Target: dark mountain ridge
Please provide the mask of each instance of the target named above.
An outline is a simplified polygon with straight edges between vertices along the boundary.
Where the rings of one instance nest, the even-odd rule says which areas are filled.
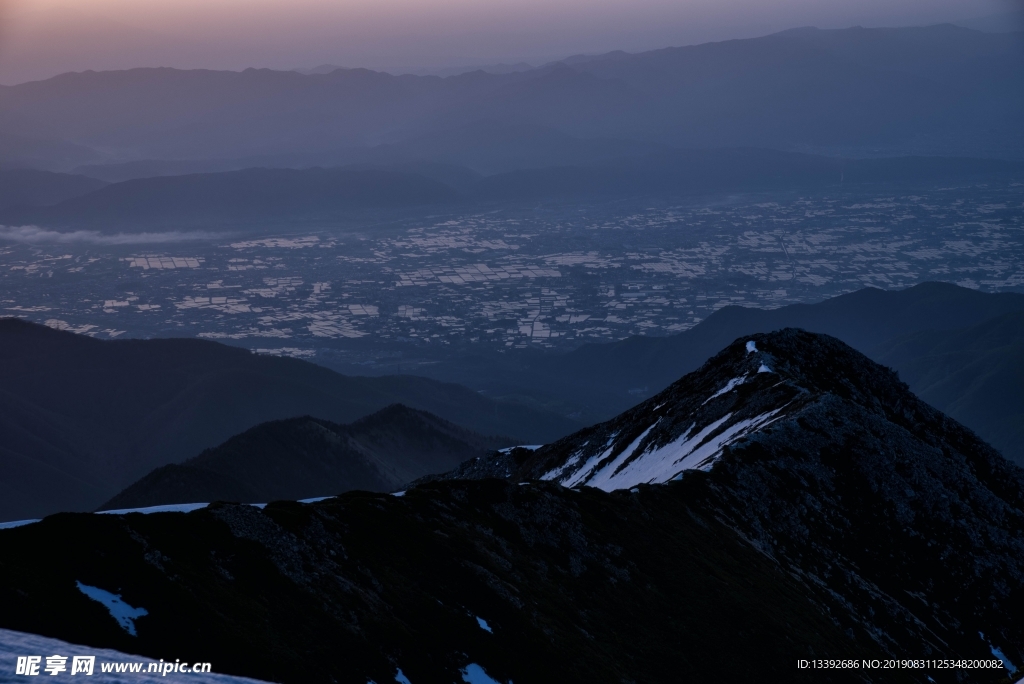
[[[186,514],[110,515],[62,514],[0,534],[7,553],[0,565],[1,626],[129,652],[218,662],[221,671],[297,682],[417,680],[449,682],[482,670],[495,681],[677,682],[682,671],[695,681],[920,682],[1002,682],[1024,659],[1024,474],[962,426],[920,401],[890,372],[835,339],[794,330],[740,338],[697,371],[622,416],[539,449],[477,459],[461,466],[457,476],[489,475],[489,480],[444,479],[412,487],[401,496],[355,492],[315,504],[215,505]],[[910,659],[953,660],[951,667],[800,670],[796,659]],[[117,591],[125,603],[146,608],[132,637],[103,607],[81,594],[75,582]]]
[[[305,361],[254,355],[247,350],[196,339],[115,340],[102,341],[12,319],[1,319],[0,334],[0,520],[37,517],[59,510],[92,510],[153,468],[187,459],[262,422],[307,415],[346,424],[397,402],[455,421],[481,434],[514,435],[523,440],[544,441],[573,430],[578,425],[559,416],[519,406],[499,404],[463,387],[412,376],[347,377]]]
[[[899,369],[900,375],[922,399],[975,430],[1006,456],[1024,466],[1024,336],[1024,311],[1015,311],[992,318],[977,325],[954,330],[921,332],[900,337],[876,347],[871,354],[879,362]]]
[[[509,396],[531,397],[539,405],[561,406],[566,414],[579,411],[593,421],[603,420],[662,390],[682,375],[698,368],[707,358],[739,336],[789,327],[797,327],[834,336],[875,360],[895,368],[919,396],[970,427],[1009,458],[1024,466],[1024,449],[1017,438],[1021,403],[1024,399],[1018,366],[1020,358],[1008,328],[1013,314],[1024,311],[1024,294],[1013,292],[987,293],[947,283],[927,282],[900,291],[868,288],[815,303],[790,305],[771,310],[727,305],[688,331],[665,337],[638,336],[612,343],[586,344],[568,353],[553,355],[532,354],[491,356],[466,354],[455,364],[438,364],[424,371],[428,376],[464,384],[496,397]],[[940,362],[930,350],[931,341],[943,340],[954,334]],[[985,353],[970,342],[974,336],[985,341]],[[947,373],[958,380],[941,385]],[[1002,325],[995,322],[1002,316],[1010,316]],[[996,337],[993,328],[1004,331]]]
[[[472,457],[515,443],[507,438],[481,436],[427,413],[396,404],[344,426],[307,416],[260,424],[186,461],[157,468],[99,507],[99,511],[193,502],[234,501],[251,503],[332,496],[350,490],[391,492],[426,474],[445,471]]]

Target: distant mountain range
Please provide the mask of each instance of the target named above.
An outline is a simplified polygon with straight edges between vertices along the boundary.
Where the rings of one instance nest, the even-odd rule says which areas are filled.
[[[92,510],[153,468],[191,458],[262,422],[306,415],[345,424],[397,403],[432,413],[483,435],[507,436],[531,443],[544,442],[577,429],[579,423],[549,412],[493,401],[463,387],[414,376],[347,377],[305,361],[255,355],[246,350],[205,341],[185,339],[101,341],[13,319],[1,319],[0,332],[0,520],[32,518],[62,510]]]
[[[506,172],[483,177],[466,167],[430,162],[332,168],[288,169],[255,168],[207,173],[187,173],[189,164],[150,161],[94,170],[110,179],[145,168],[156,176],[106,184],[80,176],[26,170],[2,172],[9,185],[0,196],[0,223],[43,225],[49,227],[94,227],[106,230],[138,231],[160,226],[226,227],[251,233],[269,228],[280,230],[283,222],[320,221],[330,225],[340,217],[358,216],[360,211],[432,207],[458,208],[548,200],[595,201],[633,197],[680,199],[704,194],[777,191],[833,191],[875,185],[910,188],[943,182],[1011,182],[1024,178],[1024,162],[979,159],[906,157],[875,159],[842,159],[787,152],[744,148],[712,150],[675,150],[629,156],[577,166],[554,167]]]
[[[0,170],[0,210],[53,205],[77,197],[90,193],[107,185],[104,181],[82,175],[64,174],[30,169],[8,170]]]
[[[452,469],[460,463],[514,443],[508,438],[483,437],[429,414],[396,404],[346,426],[308,417],[262,423],[186,461],[159,467],[102,505],[100,511],[183,503],[223,501],[266,502],[287,499],[293,500],[333,495],[352,490],[393,492],[419,477]]]
[[[191,512],[117,515],[63,514],[0,533],[6,561],[0,565],[0,627],[148,656],[215,662],[220,672],[289,681],[549,681],[590,683],[711,681],[844,682],[958,682],[1005,683],[1024,663],[1024,621],[1018,608],[1024,595],[1024,473],[958,423],[916,398],[895,374],[833,338],[791,329],[739,338],[690,375],[622,415],[543,447],[471,459],[450,475],[396,495],[355,492],[317,503],[219,504]],[[801,669],[798,659],[920,659],[984,661],[979,668]]]
[[[176,226],[189,223],[247,222],[307,218],[332,218],[341,213],[368,208],[386,208],[451,203],[459,196],[453,188],[421,175],[369,168],[315,169],[304,170],[282,169],[251,169],[221,173],[180,175],[130,180],[101,187],[93,192],[72,197],[53,206],[30,210],[13,210],[6,215],[9,222],[32,222],[46,225],[131,224],[150,226],[167,223]]]
[[[65,171],[97,160],[71,162],[70,149],[89,151],[101,161],[231,159],[259,156],[293,160],[261,166],[334,165],[380,161],[442,161],[470,166],[480,172],[570,164],[622,155],[622,146],[668,146],[703,148],[746,146],[861,156],[917,154],[1024,158],[1024,140],[1018,124],[1024,114],[1024,61],[1019,34],[983,32],[947,25],[916,28],[820,30],[806,27],[767,36],[630,54],[619,51],[507,73],[470,72],[448,77],[395,75],[359,69],[336,69],[323,74],[251,69],[239,72],[158,68],[64,74],[46,80],[0,87],[0,130],[21,140],[35,140],[36,168]],[[567,138],[563,152],[530,142],[538,130]],[[479,132],[481,123],[492,127],[466,144],[460,131]],[[366,158],[376,146],[390,160]],[[49,158],[41,144],[55,146]]]

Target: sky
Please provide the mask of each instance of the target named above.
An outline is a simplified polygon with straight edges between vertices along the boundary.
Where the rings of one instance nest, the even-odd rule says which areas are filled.
[[[799,26],[829,27],[922,25],[1002,14],[1024,8],[1023,0],[721,0],[0,0],[0,84],[10,84],[45,78],[67,71],[121,69],[142,66],[227,69],[254,67],[288,69],[330,64],[411,73],[427,73],[447,68],[523,62],[538,64],[576,54],[590,54],[619,49],[631,52],[726,39],[752,37]]]

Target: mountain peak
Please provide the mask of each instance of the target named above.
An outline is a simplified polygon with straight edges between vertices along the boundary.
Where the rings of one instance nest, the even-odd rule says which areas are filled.
[[[502,477],[556,481],[568,487],[591,486],[609,491],[680,479],[687,470],[710,471],[730,448],[756,439],[780,422],[800,421],[804,413],[817,411],[820,404],[836,401],[851,404],[886,421],[908,426],[925,420],[922,414],[938,414],[914,397],[893,371],[877,364],[836,338],[792,328],[739,338],[696,371],[682,378],[659,394],[611,420],[579,432],[528,454],[508,453],[493,456],[490,461],[463,464],[452,477]]]

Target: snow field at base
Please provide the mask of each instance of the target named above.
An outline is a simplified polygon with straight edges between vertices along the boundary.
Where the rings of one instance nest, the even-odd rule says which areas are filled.
[[[260,680],[213,673],[168,673],[165,677],[159,673],[100,673],[100,664],[110,662],[157,662],[150,658],[112,650],[78,645],[52,638],[0,628],[0,684],[22,684],[33,679],[14,674],[17,656],[38,655],[45,657],[56,654],[69,657],[68,671],[57,675],[43,675],[39,681],[95,681],[104,684],[167,684],[173,682],[188,682],[192,684],[264,684]],[[94,677],[70,676],[70,657],[77,656],[96,656],[95,672]]]
[[[122,628],[132,636],[137,636],[134,620],[138,618],[149,614],[146,609],[133,607],[124,602],[119,594],[114,594],[94,586],[86,585],[77,580],[76,585],[80,591],[91,599],[104,605]]]

